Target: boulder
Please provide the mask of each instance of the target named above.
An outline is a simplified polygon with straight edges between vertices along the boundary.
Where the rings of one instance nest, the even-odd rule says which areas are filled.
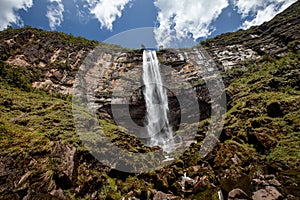
[[[155,193],[153,197],[153,200],[163,200],[168,198],[168,195],[160,191],[159,191]]]
[[[282,200],[283,198],[282,194],[274,187],[272,186],[268,186],[264,189],[261,189],[255,192],[254,191],[253,197],[252,195],[253,200]]]
[[[249,196],[242,190],[240,188],[236,188],[236,189],[231,190],[228,195],[228,200],[233,200],[237,199],[241,200],[239,199],[244,199],[248,200],[249,198]]]
[[[69,177],[70,181],[72,178],[72,177],[74,166],[74,156],[76,151],[76,147],[72,147],[61,142],[57,142],[54,146],[52,152],[52,156],[55,157],[59,158],[61,161],[61,169],[64,174]]]

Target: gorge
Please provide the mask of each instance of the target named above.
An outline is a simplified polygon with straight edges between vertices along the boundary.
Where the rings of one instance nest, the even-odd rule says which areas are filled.
[[[300,73],[299,69],[300,49],[299,18],[300,2],[298,1],[269,22],[249,29],[225,34],[209,39],[190,49],[161,49],[156,52],[157,58],[150,51],[146,51],[143,59],[144,49],[127,49],[56,32],[50,32],[28,27],[19,29],[9,29],[0,32],[0,142],[0,199],[210,199],[217,200],[220,192],[225,199],[285,199],[292,200],[300,198],[299,187],[300,183],[299,160]],[[118,167],[135,167],[140,169],[145,166],[160,165],[165,158],[164,145],[161,141],[143,141],[147,135],[141,135],[136,125],[143,127],[153,119],[147,118],[147,112],[164,113],[157,116],[165,125],[168,117],[169,125],[166,129],[171,129],[176,143],[177,135],[181,137],[184,149],[180,155],[162,167],[145,172],[119,171]],[[221,116],[224,121],[220,136],[211,150],[201,157],[199,153],[209,129],[216,130],[210,126],[214,113],[217,119]],[[94,154],[88,150],[77,133],[78,129],[91,130],[98,134],[100,127],[106,140],[111,141],[109,145],[103,144],[100,139],[94,138],[86,141],[93,147],[101,144],[102,149]],[[87,101],[96,117],[89,117],[89,113],[84,111],[77,116],[84,118],[81,125],[74,120],[72,100],[76,85],[83,103]],[[143,76],[143,67],[153,66],[157,72],[157,60],[160,64],[161,76],[163,84],[149,84],[149,90],[145,90],[148,81]],[[168,106],[153,106],[161,111],[148,110],[147,99],[155,89],[160,91],[161,102],[166,102],[164,94],[167,94]],[[216,78],[218,73],[224,83],[224,91],[215,93],[211,92],[222,85]],[[221,97],[227,97],[226,110],[215,109],[221,102]],[[108,156],[107,163],[99,162],[94,155],[102,154]],[[121,162],[113,158],[121,151],[129,152],[126,156],[120,157]],[[197,102],[200,115],[193,114],[193,101]],[[174,77],[182,77],[183,88],[180,81],[168,83]],[[122,87],[123,83],[133,83],[136,88]],[[114,116],[114,109],[118,110],[120,122]],[[90,78],[97,75],[102,76],[97,82]],[[92,58],[94,62],[85,62],[86,58]],[[149,57],[152,63],[142,62]],[[173,76],[166,76],[169,68]],[[137,154],[147,155],[138,159]],[[152,128],[160,130],[161,125]],[[96,57],[88,57],[94,52]],[[200,60],[207,57],[206,52],[212,57]],[[128,112],[132,120],[128,122]],[[90,85],[89,91],[83,88]],[[193,137],[187,137],[194,131]],[[176,88],[184,91],[178,93]]]

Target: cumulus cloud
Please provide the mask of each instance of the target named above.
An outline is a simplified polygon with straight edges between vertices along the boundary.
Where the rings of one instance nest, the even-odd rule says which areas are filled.
[[[284,10],[292,4],[298,0],[250,0],[252,1],[246,0],[233,0],[232,2],[234,6],[238,13],[242,14],[242,18],[250,17],[252,18],[251,20],[247,20],[242,24],[241,28],[246,29],[252,26],[262,24],[262,23],[270,20],[278,14]]]
[[[158,9],[158,15],[157,17],[158,25],[155,29],[155,37],[158,44],[167,47],[175,41],[181,41],[187,38],[191,38],[196,39],[200,37],[205,37],[209,36],[214,29],[211,24],[220,14],[224,8],[228,7],[228,0],[216,0],[212,1],[204,0],[184,0],[180,1],[168,0],[155,0],[155,5]]]
[[[122,15],[122,10],[126,7],[124,6],[133,0],[86,0],[86,3],[87,1],[89,7],[90,13],[94,15],[100,23],[101,30],[103,28],[110,30],[114,29],[113,28],[113,23],[116,19],[121,17]]]
[[[33,1],[31,0],[20,0],[16,1],[12,0],[1,0],[0,3],[1,10],[0,15],[0,30],[1,30],[5,29],[8,25],[12,24],[16,24],[20,26],[24,25],[23,24],[23,22],[19,15],[15,12],[18,10],[22,9],[27,11],[27,9],[33,6]]]
[[[64,6],[62,2],[62,0],[49,0],[50,5],[48,7],[47,5],[47,10],[46,17],[47,17],[49,21],[49,25],[52,31],[56,29],[56,27],[60,26],[63,21],[64,16],[63,15],[64,10]]]
[[[268,1],[264,0],[253,0],[249,1],[245,0],[232,0],[233,4],[236,8],[238,12],[238,13],[242,14],[243,19],[244,18],[248,16],[251,12],[255,13],[256,12],[260,9],[264,7],[268,4]]]

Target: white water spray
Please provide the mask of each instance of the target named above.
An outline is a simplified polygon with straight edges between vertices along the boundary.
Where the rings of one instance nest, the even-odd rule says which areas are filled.
[[[146,118],[148,123],[147,128],[148,139],[147,145],[152,146],[158,146],[162,147],[165,152],[169,153],[174,151],[175,145],[173,135],[172,128],[169,122],[168,115],[169,111],[168,102],[167,92],[163,85],[163,84],[159,68],[159,63],[157,58],[156,51],[144,50],[143,55],[143,80],[145,87],[144,92],[143,90],[147,110],[147,114]]]

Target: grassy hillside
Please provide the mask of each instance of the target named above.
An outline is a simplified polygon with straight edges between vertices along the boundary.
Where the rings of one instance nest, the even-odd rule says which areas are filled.
[[[0,103],[1,117],[0,121],[1,139],[0,157],[4,172],[1,176],[1,198],[18,198],[26,194],[29,189],[35,191],[31,195],[40,197],[61,188],[64,195],[70,198],[90,198],[95,191],[98,198],[110,197],[116,199],[129,194],[138,197],[153,197],[153,191],[158,190],[178,196],[215,198],[216,190],[209,185],[201,184],[197,187],[192,187],[191,192],[187,193],[181,190],[178,184],[185,170],[192,179],[202,174],[207,176],[209,182],[213,183],[223,190],[224,194],[237,187],[241,188],[250,195],[254,191],[263,187],[252,182],[259,176],[272,176],[282,184],[277,189],[284,195],[290,194],[296,197],[300,197],[296,186],[300,184],[299,170],[300,144],[299,136],[300,130],[299,118],[300,114],[300,96],[299,85],[300,78],[299,53],[290,53],[278,60],[271,57],[265,57],[259,60],[244,63],[245,68],[232,69],[223,74],[224,78],[236,78],[226,89],[229,98],[225,124],[220,141],[208,157],[201,159],[195,154],[201,143],[196,144],[173,164],[165,169],[153,173],[136,175],[123,174],[113,173],[99,163],[86,151],[75,133],[72,114],[70,97],[52,94],[30,88],[26,74],[18,70],[9,71],[7,64],[1,63],[1,94]],[[54,149],[58,145],[67,148],[76,148],[74,171],[69,178],[64,171],[64,158],[57,156]],[[112,126],[112,134],[117,130],[113,126],[106,125],[106,129]],[[239,177],[246,177],[243,183],[239,182]],[[10,73],[18,79],[12,81]],[[198,171],[193,171],[194,167],[199,167]],[[200,128],[198,135],[202,133]],[[166,172],[171,173],[167,177]]]

